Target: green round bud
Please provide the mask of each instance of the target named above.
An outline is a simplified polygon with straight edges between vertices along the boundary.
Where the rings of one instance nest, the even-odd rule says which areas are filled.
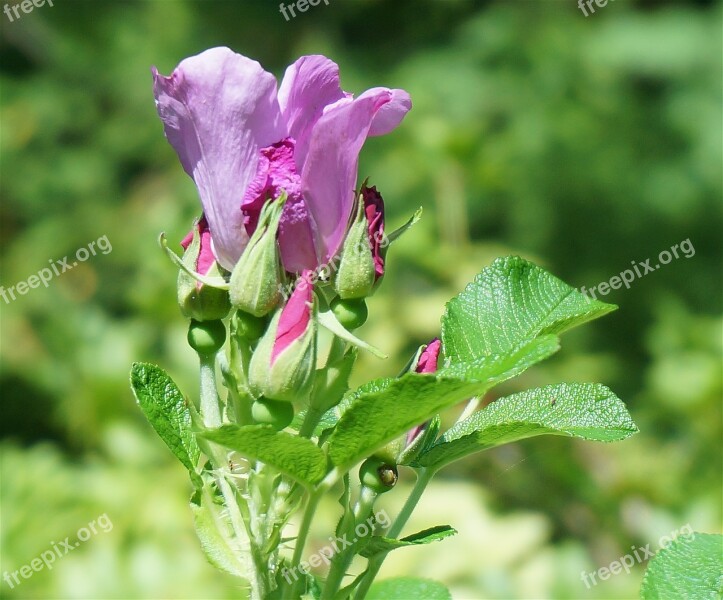
[[[249,341],[254,341],[260,338],[266,329],[267,321],[264,317],[257,317],[241,310],[237,310],[234,316],[234,323],[236,334],[243,339]]]
[[[191,320],[189,327],[187,339],[189,344],[199,355],[206,356],[214,355],[224,344],[226,337],[226,330],[225,326],[221,320],[215,320],[199,322],[195,320]]]
[[[375,457],[370,457],[361,466],[359,472],[359,478],[361,483],[375,492],[379,494],[386,492],[394,487],[398,479],[398,473],[396,465],[384,461]]]
[[[364,299],[343,299],[336,297],[330,304],[333,313],[341,324],[348,330],[352,330],[357,328],[364,324],[368,315],[367,307]]]
[[[280,431],[289,425],[292,421],[294,417],[294,408],[292,403],[288,402],[269,399],[261,397],[252,404],[252,417],[258,423],[271,425],[275,430]]]

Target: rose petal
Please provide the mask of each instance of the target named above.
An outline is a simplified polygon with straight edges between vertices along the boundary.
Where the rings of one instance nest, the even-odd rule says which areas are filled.
[[[377,136],[386,134],[394,130],[401,122],[407,113],[412,107],[411,96],[404,90],[399,89],[377,88],[373,88],[366,91],[359,96],[360,99],[365,97],[378,95],[382,91],[390,92],[392,95],[392,99],[381,107],[374,118],[368,136]]]
[[[302,276],[304,280],[295,289],[282,311],[277,328],[275,340],[271,356],[271,364],[273,365],[277,358],[285,349],[305,332],[309,324],[311,318],[313,291],[312,285],[306,283],[311,275],[311,271],[305,271]]]
[[[287,127],[287,134],[296,140],[296,163],[300,168],[306,157],[312,129],[323,113],[326,106],[344,98],[345,94],[340,87],[339,68],[337,64],[322,55],[309,55],[300,58],[287,68],[279,89],[278,98],[280,108]]]
[[[338,252],[345,235],[354,201],[354,190],[356,183],[359,153],[366,139],[373,119],[381,107],[392,99],[391,92],[382,90],[376,95],[368,95],[350,102],[340,102],[333,110],[329,110],[321,117],[312,131],[308,154],[302,172],[302,191],[316,234],[317,255],[325,263]]]
[[[181,62],[169,77],[162,76],[153,67],[154,91],[157,109],[169,141],[176,151],[185,170],[195,181],[212,235],[217,259],[227,269],[232,270],[248,240],[240,207],[244,191],[256,173],[257,150],[282,139],[285,133],[276,96],[276,80],[257,63],[226,48],[213,48]]]

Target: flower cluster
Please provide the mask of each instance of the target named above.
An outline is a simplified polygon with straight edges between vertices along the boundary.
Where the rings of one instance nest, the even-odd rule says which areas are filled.
[[[341,89],[338,65],[322,55],[304,56],[288,67],[280,85],[259,63],[225,48],[214,48],[182,61],[169,77],[152,70],[156,106],[169,142],[198,188],[203,215],[183,242],[185,271],[179,276],[179,302],[185,315],[197,321],[222,319],[231,307],[259,318],[275,312],[259,349],[268,350],[263,367],[253,361],[251,375],[266,371],[265,376],[253,376],[252,391],[278,399],[291,395],[292,380],[273,386],[274,372],[303,371],[308,377],[291,379],[303,389],[313,369],[307,363],[316,356],[304,339],[314,321],[315,297],[311,290],[299,289],[281,307],[283,283],[322,268],[331,261],[340,261],[331,283],[340,300],[360,300],[371,294],[384,273],[384,201],[375,187],[356,187],[359,154],[366,139],[393,131],[411,108],[410,96],[403,90],[376,87],[355,96]],[[299,365],[290,365],[285,358],[291,354]]]

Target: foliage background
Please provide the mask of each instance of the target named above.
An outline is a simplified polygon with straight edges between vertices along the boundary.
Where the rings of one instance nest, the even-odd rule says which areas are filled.
[[[495,256],[516,253],[532,259],[575,286],[592,286],[687,239],[697,251],[603,298],[622,307],[614,314],[565,336],[562,353],[502,388],[502,393],[558,381],[603,381],[625,400],[642,433],[613,446],[542,437],[486,453],[448,468],[423,504],[416,524],[427,526],[448,522],[464,533],[433,547],[400,551],[386,572],[438,577],[449,584],[456,598],[626,598],[636,596],[643,567],[586,589],[579,573],[605,566],[626,553],[688,524],[698,531],[721,531],[721,6],[715,2],[613,1],[586,19],[573,1],[501,2],[329,0],[286,23],[275,2],[155,0],[141,2],[58,0],[12,22],[0,17],[1,284],[6,288],[106,234],[113,248],[9,304],[0,302],[0,381],[2,388],[1,570],[15,570],[105,512],[115,526],[12,590],[0,581],[0,596],[8,598],[237,598],[240,590],[205,563],[192,531],[184,473],[144,421],[128,389],[127,369],[134,359],[162,364],[190,394],[195,386],[195,367],[175,301],[175,273],[156,245],[160,230],[179,241],[198,211],[196,192],[165,140],[152,102],[150,65],[168,74],[181,59],[213,45],[227,45],[258,60],[277,75],[301,53],[326,53],[340,64],[345,89],[357,92],[379,84],[408,89],[416,104],[402,128],[385,138],[368,141],[359,176],[370,175],[385,195],[391,227],[422,205],[424,220],[391,251],[386,284],[369,303],[373,317],[360,333],[393,355],[387,363],[365,356],[355,381],[397,372],[417,346],[436,334],[444,303]]]

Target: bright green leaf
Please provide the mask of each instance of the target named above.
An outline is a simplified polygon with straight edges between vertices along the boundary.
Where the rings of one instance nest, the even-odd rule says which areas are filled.
[[[442,336],[445,356],[453,362],[469,362],[486,355],[503,355],[543,334],[557,334],[614,310],[616,306],[591,299],[542,269],[519,257],[508,257],[495,260],[493,264],[485,269],[456,297],[448,303],[442,321]]]
[[[329,455],[335,465],[342,467],[349,467],[415,426],[432,417],[446,407],[482,394],[494,385],[518,374],[532,364],[548,356],[558,348],[556,336],[544,336],[506,357],[490,356],[478,358],[472,365],[457,365],[436,375],[426,375],[408,373],[397,379],[380,379],[367,383],[341,404],[349,406],[339,420],[330,440]]]
[[[154,429],[174,454],[190,472],[194,473],[200,455],[200,451],[191,428],[191,414],[186,400],[170,376],[157,366],[145,363],[134,363],[131,370],[131,385],[136,398],[143,412]]]
[[[417,459],[416,464],[426,467],[437,468],[472,453],[537,435],[549,434],[578,437],[588,440],[603,441],[615,441],[625,439],[638,431],[623,403],[605,386],[598,384],[574,384],[551,385],[499,399],[456,425],[444,434],[435,445]]]
[[[440,583],[430,580],[418,578],[406,577],[387,579],[373,584],[365,598],[371,600],[451,600],[452,596],[445,586]]]
[[[254,425],[240,426],[228,424],[217,429],[204,431],[198,435],[240,453],[250,459],[262,461],[303,484],[311,486],[321,481],[327,472],[327,460],[322,450],[309,440],[283,431],[278,432],[268,425]]]
[[[245,578],[253,573],[254,565],[248,550],[248,540],[237,540],[228,519],[225,515],[226,511],[223,506],[214,502],[207,485],[200,493],[194,495],[191,505],[195,528],[206,557],[213,566],[236,576]]]
[[[394,549],[411,546],[428,544],[433,542],[440,541],[457,533],[458,531],[447,525],[430,528],[401,539],[395,539],[378,536],[370,537],[359,553],[366,558],[370,558],[375,555],[382,554],[386,554]]]
[[[723,593],[723,536],[715,534],[694,533],[676,538],[669,546],[660,551],[649,563],[641,586],[640,597],[644,600],[666,600],[670,598],[719,599]]]

